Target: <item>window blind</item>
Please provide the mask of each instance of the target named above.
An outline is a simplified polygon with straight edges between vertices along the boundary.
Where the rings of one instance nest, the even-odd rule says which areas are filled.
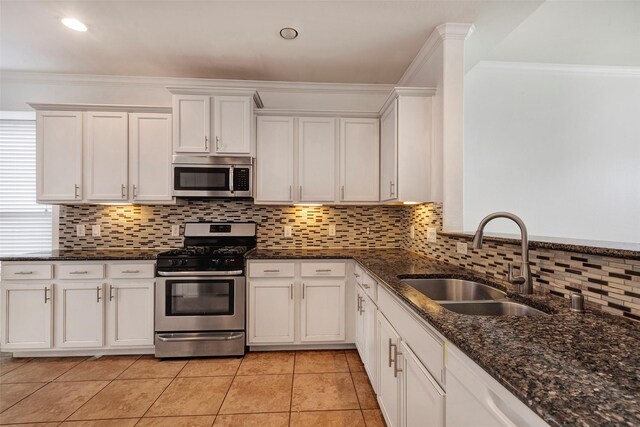
[[[52,249],[52,207],[48,205],[41,205],[36,203],[36,126],[34,120],[10,120],[0,119],[0,256],[37,251],[48,250]]]

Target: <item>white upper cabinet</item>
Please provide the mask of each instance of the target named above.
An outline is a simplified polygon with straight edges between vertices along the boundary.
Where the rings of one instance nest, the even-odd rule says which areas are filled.
[[[37,200],[43,202],[72,202],[82,200],[82,113],[65,111],[38,111],[36,136],[37,150]]]
[[[128,114],[112,112],[87,112],[85,118],[85,135],[84,139],[85,157],[85,199],[89,201],[101,201],[128,200]]]
[[[214,120],[213,131],[214,137],[213,152],[217,155],[251,155],[252,121],[252,98],[248,96],[213,96],[214,108]]]
[[[130,113],[129,118],[129,181],[130,197],[134,202],[163,201],[172,201],[171,164],[171,114],[151,113]]]
[[[174,120],[173,133],[174,152],[181,154],[194,153],[209,154],[210,150],[210,97],[205,95],[173,95],[173,108]]]
[[[380,200],[390,202],[425,202],[430,201],[432,132],[432,103],[431,99],[432,91],[428,89],[404,88],[396,88],[382,110],[381,115],[381,157],[380,180]]]
[[[381,130],[380,153],[380,201],[387,201],[397,199],[397,170],[398,166],[397,159],[397,99],[391,103],[387,109],[382,115],[380,125]]]
[[[298,199],[302,202],[335,202],[336,156],[336,141],[335,118],[316,118],[306,117],[299,118],[298,129]]]
[[[339,200],[345,202],[377,202],[379,198],[379,120],[364,118],[342,118],[340,122],[340,193]]]
[[[295,159],[294,154],[294,119],[290,117],[265,117],[257,117],[257,151],[256,166],[257,170],[256,185],[257,189],[256,196],[256,202],[293,202],[294,174]]]

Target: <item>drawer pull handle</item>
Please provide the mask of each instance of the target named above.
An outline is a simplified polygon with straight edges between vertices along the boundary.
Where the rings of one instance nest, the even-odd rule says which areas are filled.
[[[394,349],[394,377],[397,378],[399,373],[404,371],[400,368],[398,368],[398,355],[402,355],[402,353],[398,352],[397,347],[397,345],[393,345]]]
[[[112,301],[114,298],[114,292],[113,292],[115,288],[114,286],[109,285],[109,301]]]
[[[293,284],[290,284],[290,297],[292,301],[294,299],[293,288]]]
[[[75,275],[81,275],[88,274],[89,272],[85,270],[86,271],[73,271],[68,274]]]
[[[354,273],[355,277],[358,278],[361,276],[357,273]]]
[[[321,273],[326,272],[330,272],[333,270],[329,269],[316,269],[316,272]]]
[[[277,273],[281,271],[278,269],[266,269],[265,268],[264,273]]]
[[[44,302],[45,304],[52,299],[48,296],[49,288],[45,287],[44,290]]]
[[[369,289],[370,287],[371,286],[365,283],[362,284],[365,289]]]
[[[13,274],[18,275],[30,275],[34,273],[33,271],[18,271],[20,272],[16,272]]]
[[[125,274],[133,274],[140,273],[140,270],[123,270],[122,273]]]
[[[306,287],[304,283],[302,283],[302,297],[304,300],[305,296],[305,287]]]
[[[101,294],[101,286],[97,286],[96,288],[97,294],[97,303],[100,303],[101,299],[102,299]]]
[[[392,340],[393,339],[389,338],[388,343],[388,367],[391,367],[393,362],[392,355],[392,347],[393,345]]]

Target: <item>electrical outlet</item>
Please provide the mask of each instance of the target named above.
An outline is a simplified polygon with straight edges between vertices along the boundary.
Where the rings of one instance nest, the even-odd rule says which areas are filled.
[[[329,236],[334,237],[336,236],[336,226],[334,224],[330,224],[329,227]]]
[[[412,224],[412,226],[410,226],[410,237],[411,239],[415,239],[415,228]]]
[[[97,225],[92,225],[92,236],[95,237],[100,237],[101,235],[101,226],[96,224]]]
[[[370,227],[366,227],[366,234],[369,235],[370,233]]]
[[[284,227],[284,237],[287,238],[291,238],[292,236],[292,226],[287,226],[289,225],[285,226]]]
[[[458,253],[466,255],[468,252],[468,246],[466,242],[457,242],[457,245],[456,245]]]
[[[77,237],[84,237],[86,234],[85,230],[85,226],[83,224],[79,224],[77,225],[76,226],[76,233]]]
[[[180,226],[176,224],[175,225],[171,225],[171,236],[174,237],[179,237],[180,235]]]
[[[436,243],[437,239],[437,229],[435,228],[427,228],[427,242],[430,243]]]

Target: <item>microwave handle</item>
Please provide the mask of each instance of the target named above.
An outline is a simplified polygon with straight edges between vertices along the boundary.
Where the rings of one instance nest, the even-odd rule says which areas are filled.
[[[234,191],[234,183],[233,185],[234,177],[234,167],[232,164],[229,169],[229,190],[232,194]]]

